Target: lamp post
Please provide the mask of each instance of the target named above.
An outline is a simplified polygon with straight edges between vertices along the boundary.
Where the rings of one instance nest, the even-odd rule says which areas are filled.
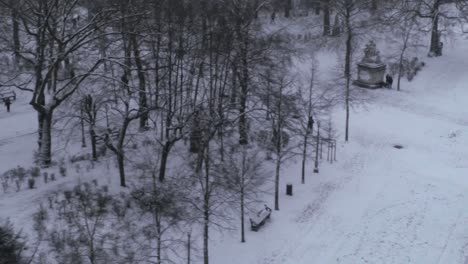
[[[317,134],[316,147],[315,164],[313,172],[315,173],[319,173],[318,164],[319,145],[320,143],[320,122],[317,122]]]

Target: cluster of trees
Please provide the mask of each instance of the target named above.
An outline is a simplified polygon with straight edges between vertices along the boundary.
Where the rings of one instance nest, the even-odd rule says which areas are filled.
[[[224,226],[218,221],[225,207],[238,207],[241,217],[241,241],[245,242],[244,225],[244,212],[249,202],[257,200],[262,184],[266,181],[263,152],[274,161],[275,209],[279,211],[279,193],[281,166],[293,156],[302,156],[302,183],[308,158],[316,154],[308,148],[318,145],[313,126],[321,119],[327,119],[330,109],[339,102],[346,106],[345,141],[349,140],[349,117],[352,104],[359,101],[351,86],[355,53],[360,41],[375,28],[399,25],[397,30],[388,34],[401,36],[400,63],[414,35],[421,29],[429,28],[430,38],[429,52],[431,56],[441,56],[440,19],[465,19],[454,10],[466,10],[466,1],[421,0],[417,1],[390,0],[306,0],[302,1],[250,0],[107,0],[100,1],[78,0],[0,0],[1,23],[0,46],[1,55],[0,84],[31,92],[30,103],[38,115],[38,161],[44,166],[52,166],[52,149],[54,127],[72,123],[71,132],[81,132],[83,146],[90,142],[91,160],[96,161],[107,151],[116,157],[120,186],[144,186],[133,189],[131,200],[149,220],[145,235],[149,246],[156,244],[156,263],[162,263],[161,242],[165,228],[177,226],[171,233],[190,222],[195,222],[202,227],[204,264],[209,264],[209,226]],[[272,31],[265,28],[273,14],[284,9],[284,17],[289,18],[296,7],[312,8],[322,21],[321,30],[314,35],[316,39],[326,39],[326,43],[338,42],[343,59],[342,70],[336,83],[322,88],[317,85],[318,71],[315,63],[306,78],[291,71],[300,56],[280,31]],[[84,210],[83,215],[63,215],[73,229],[83,232],[83,222],[75,222],[90,216],[97,228],[106,217],[118,217],[120,210],[111,215],[107,209],[113,198],[77,189],[74,197],[65,195],[64,207],[71,208],[69,213]],[[73,239],[62,245],[53,234],[64,236],[65,230],[55,233],[44,227],[40,231],[59,242],[52,245],[71,253],[79,246]],[[175,182],[192,190],[189,194],[173,195]],[[96,249],[86,247],[90,263],[100,263]],[[82,238],[87,246],[95,245],[88,231]],[[188,203],[196,211],[185,216]],[[310,42],[311,49],[319,49],[318,42]],[[323,131],[331,131],[331,127],[322,126]],[[133,177],[127,177],[131,165]],[[88,212],[86,206],[95,208]],[[430,26],[422,24],[426,19]]]
[[[340,37],[344,44],[343,83],[345,90],[344,100],[346,110],[345,141],[349,141],[349,124],[350,108],[354,101],[358,101],[352,93],[351,85],[353,69],[353,62],[357,60],[352,56],[363,37],[369,36],[369,32],[373,32],[377,29],[385,33],[392,44],[398,47],[399,53],[393,55],[399,59],[395,62],[398,66],[397,73],[397,90],[400,90],[400,81],[403,74],[403,65],[408,48],[412,46],[418,46],[420,39],[425,37],[426,32],[430,32],[428,57],[437,57],[442,55],[443,43],[441,39],[444,30],[447,30],[446,25],[456,24],[463,29],[467,20],[468,0],[422,0],[410,1],[392,0],[388,1],[376,0],[310,0],[314,4],[317,15],[322,13],[323,23],[323,36]],[[334,13],[334,24],[330,22]],[[441,20],[447,22],[442,25]],[[395,35],[397,40],[393,41]]]
[[[204,264],[209,262],[209,230],[228,206],[238,208],[241,213],[242,241],[245,241],[244,214],[252,201],[259,197],[261,185],[266,181],[262,164],[265,160],[259,149],[264,149],[273,154],[276,165],[275,190],[275,209],[279,210],[279,189],[281,164],[293,154],[293,150],[314,143],[299,144],[292,139],[306,130],[308,136],[313,128],[306,124],[323,113],[330,104],[322,93],[320,98],[310,95],[305,99],[298,91],[299,84],[290,70],[294,55],[290,45],[279,34],[266,32],[257,14],[268,5],[266,1],[203,0],[197,1],[175,0],[148,1],[144,0],[97,1],[75,0],[27,0],[22,1],[2,1],[2,29],[5,33],[0,40],[3,60],[2,85],[14,87],[31,93],[30,103],[38,116],[38,162],[44,166],[51,166],[55,127],[71,123],[81,124],[84,141],[90,141],[92,161],[99,161],[102,147],[116,158],[121,187],[129,187],[127,175],[132,168],[132,186],[151,186],[136,194],[139,201],[152,208],[147,212],[155,220],[148,229],[155,229],[151,237],[160,241],[164,228],[161,224],[163,209],[154,207],[166,203],[171,192],[163,191],[175,181],[193,190],[185,204],[191,204],[197,213],[194,221],[202,227]],[[78,260],[77,251],[82,251],[71,237],[63,237],[65,233],[82,231],[83,226],[74,222],[88,217],[107,216],[93,201],[80,204],[87,197],[78,192],[77,207],[68,213],[84,210],[83,215],[74,215],[67,220],[68,230],[47,233],[50,246],[69,255],[59,257]],[[84,248],[91,252],[88,260],[97,264],[95,248]],[[323,108],[316,115],[313,107],[319,102]],[[97,229],[101,223],[99,218],[83,225],[95,224]],[[162,263],[160,248],[156,253],[156,263]],[[185,169],[182,173],[170,170],[171,166]],[[79,237],[92,247],[91,238]],[[235,205],[222,205],[235,200]],[[261,135],[255,132],[260,129],[264,131]],[[108,234],[96,234],[104,238]]]

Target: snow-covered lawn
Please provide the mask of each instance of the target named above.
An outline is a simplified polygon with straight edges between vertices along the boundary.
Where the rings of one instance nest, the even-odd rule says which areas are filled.
[[[303,264],[318,263],[396,263],[468,263],[468,90],[468,40],[459,40],[439,59],[426,59],[428,66],[410,83],[405,83],[402,92],[391,90],[374,91],[378,98],[365,109],[357,109],[351,116],[351,126],[350,143],[341,143],[338,152],[338,162],[333,165],[323,164],[319,176],[311,173],[313,163],[309,163],[309,173],[306,186],[299,183],[299,164],[292,165],[284,174],[283,182],[292,181],[296,189],[293,197],[282,196],[281,211],[272,213],[272,220],[257,233],[249,232],[246,244],[240,244],[237,239],[225,234],[223,243],[217,243],[213,251],[215,263]],[[342,133],[344,114],[340,110],[335,114],[336,127]],[[396,144],[403,145],[402,149],[393,148]]]
[[[273,211],[271,218],[258,232],[247,231],[247,243],[241,244],[238,232],[212,233],[211,264],[261,264],[396,263],[468,263],[468,106],[468,59],[468,40],[459,40],[456,45],[446,50],[441,58],[427,59],[427,65],[411,83],[405,83],[402,93],[391,90],[371,91],[378,96],[366,109],[356,109],[351,116],[350,143],[343,143],[341,135],[338,150],[338,163],[328,164],[323,159],[319,174],[312,174],[313,161],[308,163],[307,184],[300,185],[300,163],[294,164],[283,170],[280,211]],[[32,152],[36,147],[36,135],[32,133],[36,126],[36,116],[25,99],[14,104],[10,115],[0,110],[0,173],[17,165],[30,166],[32,159]],[[46,190],[25,190],[18,193],[0,194],[0,218],[10,217],[18,228],[29,229],[31,213],[36,209],[35,201],[44,195]],[[343,132],[344,114],[341,110],[335,113],[335,124],[339,132]],[[290,197],[284,194],[286,181],[294,183],[294,196]],[[46,189],[58,189],[69,180],[62,178]],[[402,149],[393,148],[397,144],[402,145]]]

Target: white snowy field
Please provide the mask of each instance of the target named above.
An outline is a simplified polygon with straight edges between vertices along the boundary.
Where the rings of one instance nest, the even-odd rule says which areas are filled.
[[[280,211],[274,211],[270,220],[257,232],[247,231],[247,243],[240,243],[238,232],[217,234],[213,232],[211,244],[211,264],[280,264],[377,263],[468,264],[468,107],[468,40],[460,39],[451,47],[447,47],[442,58],[426,59],[427,65],[411,83],[404,82],[403,91],[387,90],[370,91],[378,97],[364,109],[357,109],[351,113],[350,143],[343,143],[344,114],[342,110],[335,112],[335,124],[340,134],[336,164],[328,164],[322,159],[319,174],[312,174],[313,162],[309,162],[306,184],[300,185],[300,163],[292,164],[282,171]],[[6,113],[4,108],[0,108],[0,173],[17,165],[28,166],[32,163],[32,152],[36,147],[36,116],[25,99],[12,104],[12,113]],[[27,190],[16,193],[0,194],[0,218],[9,217],[18,228],[30,229],[31,222],[30,214],[38,208],[35,202],[49,190],[60,189],[60,185],[77,181],[71,177],[59,179],[55,184],[47,185],[47,189]],[[287,181],[294,183],[294,197],[284,196],[284,185]],[[403,149],[394,149],[395,144],[403,145]]]
[[[239,243],[238,234],[233,238],[230,233],[221,238],[221,242],[215,244],[213,263],[291,264],[356,263],[430,263],[468,264],[468,65],[468,40],[459,39],[445,51],[443,57],[434,59],[426,58],[427,65],[411,83],[403,82],[403,91],[389,90],[372,91],[378,97],[364,109],[356,109],[351,115],[350,143],[344,143],[341,136],[338,152],[338,162],[332,165],[323,164],[319,174],[312,174],[312,162],[309,163],[307,182],[304,186],[299,183],[300,168],[298,163],[283,171],[283,186],[285,181],[294,182],[294,197],[282,195],[281,210],[273,212],[272,219],[258,233],[248,232],[246,244]],[[344,113],[338,110],[335,115],[336,127],[344,135]],[[402,145],[403,149],[393,148],[397,144]]]

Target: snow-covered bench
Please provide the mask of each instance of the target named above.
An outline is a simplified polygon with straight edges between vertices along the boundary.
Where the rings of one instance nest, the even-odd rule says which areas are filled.
[[[251,230],[254,231],[258,231],[259,228],[265,223],[266,219],[269,219],[272,211],[267,205],[263,205],[266,207],[256,213],[250,216]]]

